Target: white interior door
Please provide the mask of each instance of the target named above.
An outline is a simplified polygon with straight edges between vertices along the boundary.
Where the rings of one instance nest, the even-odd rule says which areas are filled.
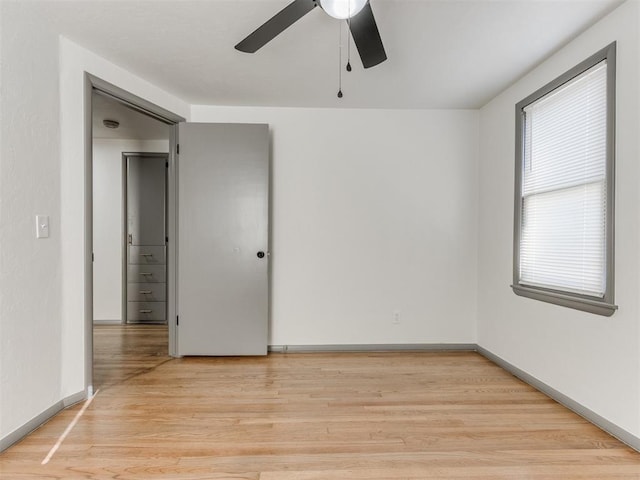
[[[268,265],[269,135],[267,125],[180,123],[178,137],[178,319],[178,355],[265,355],[267,351],[269,278]]]

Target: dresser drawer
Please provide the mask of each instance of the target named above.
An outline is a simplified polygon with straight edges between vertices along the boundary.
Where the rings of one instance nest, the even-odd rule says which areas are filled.
[[[129,256],[128,263],[131,264],[158,265],[164,265],[166,262],[166,247],[162,246],[141,246],[129,245]]]
[[[127,287],[127,297],[128,301],[145,302],[155,302],[160,301],[162,302],[166,300],[166,283],[129,283]]]
[[[166,302],[133,302],[129,301],[127,305],[127,321],[154,322],[166,322]]]
[[[162,283],[166,282],[166,265],[128,265],[128,283]]]

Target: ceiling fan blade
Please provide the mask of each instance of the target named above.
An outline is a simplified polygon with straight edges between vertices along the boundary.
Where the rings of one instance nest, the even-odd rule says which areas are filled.
[[[363,64],[364,68],[369,68],[379,64],[387,59],[386,53],[383,45],[371,7],[368,1],[364,8],[356,15],[350,19],[349,23],[352,36],[356,45]]]
[[[235,46],[237,50],[248,53],[254,53],[290,26],[312,10],[317,6],[315,0],[295,0]]]

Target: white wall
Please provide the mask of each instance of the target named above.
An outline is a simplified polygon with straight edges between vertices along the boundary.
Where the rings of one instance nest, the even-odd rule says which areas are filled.
[[[94,292],[93,303],[94,321],[122,322],[123,278],[123,221],[123,178],[124,174],[122,152],[143,152],[166,153],[169,147],[168,140],[155,140],[93,139],[93,249],[95,256],[93,267]]]
[[[478,339],[480,345],[637,437],[640,433],[640,256],[639,149],[639,48],[638,27],[640,16],[637,1],[626,3],[481,109],[480,152],[480,191]],[[620,310],[609,318],[581,312],[516,296],[511,290],[513,225],[515,105],[520,100],[614,40],[618,40],[617,120],[616,263],[616,301]]]
[[[0,34],[2,66],[0,92],[2,115],[0,157],[0,265],[0,405],[0,439],[6,438],[9,434],[63,399],[85,389],[85,341],[84,262],[85,250],[84,75],[87,71],[187,118],[190,110],[184,102],[101,58],[59,37],[50,21],[38,13],[38,4],[30,2],[1,2]],[[50,239],[35,240],[35,214],[50,215]]]
[[[477,162],[478,114],[474,111],[422,111],[238,108],[222,108],[199,106],[192,108],[192,121],[270,123],[272,138],[272,306],[269,344],[280,345],[427,343],[475,343],[477,210]],[[400,325],[392,324],[394,311],[400,311]]]
[[[29,15],[23,15],[22,5],[11,2],[3,2],[0,29],[2,67],[0,93],[2,111],[0,165],[2,173],[0,180],[0,325],[0,438],[60,399],[61,365],[61,275],[59,99],[57,69],[58,55],[57,38],[44,29],[35,33],[23,31]],[[35,214],[50,215],[50,238],[37,240],[35,236]]]

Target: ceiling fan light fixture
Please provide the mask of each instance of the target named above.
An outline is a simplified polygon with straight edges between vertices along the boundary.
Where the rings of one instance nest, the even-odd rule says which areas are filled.
[[[368,0],[318,0],[320,5],[325,12],[332,17],[338,19],[348,19],[358,14],[364,7],[367,4]]]

